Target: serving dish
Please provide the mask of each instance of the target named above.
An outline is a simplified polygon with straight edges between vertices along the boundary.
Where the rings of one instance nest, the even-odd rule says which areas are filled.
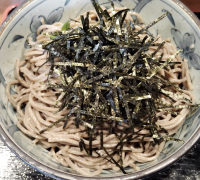
[[[92,5],[90,1],[78,1],[62,0],[58,1],[48,0],[48,2],[44,0],[33,0],[26,1],[15,10],[6,20],[1,27],[0,32],[0,56],[4,60],[0,62],[1,72],[0,71],[1,83],[0,87],[1,101],[1,117],[0,121],[1,127],[1,137],[14,153],[27,163],[41,172],[53,177],[71,179],[85,178],[77,175],[69,168],[64,167],[51,158],[47,151],[40,146],[32,144],[31,140],[22,134],[18,129],[15,124],[17,120],[15,112],[5,95],[5,90],[6,82],[10,81],[14,77],[13,69],[16,58],[22,58],[24,50],[28,47],[26,42],[26,38],[31,36],[34,40],[36,36],[36,31],[40,24],[40,18],[44,17],[46,23],[49,24],[58,21],[66,22],[70,18],[75,18],[80,14],[92,9]],[[200,46],[199,29],[199,21],[185,6],[178,1],[150,0],[128,0],[120,1],[114,1],[115,6],[126,6],[142,15],[146,25],[168,10],[172,14],[149,30],[155,35],[161,34],[163,38],[171,38],[178,48],[182,48],[183,52],[181,55],[189,60],[189,66],[194,87],[193,93],[196,97],[196,101],[199,102],[199,88],[198,83],[200,75],[199,73],[200,65],[200,52],[196,47]],[[99,178],[103,179],[107,177],[115,179],[132,179],[146,176],[163,168],[175,161],[189,149],[197,140],[200,134],[199,125],[199,117],[200,109],[186,120],[184,124],[177,133],[175,137],[184,140],[184,144],[170,141],[166,143],[165,147],[160,157],[156,161],[140,165],[142,170],[125,176],[121,172],[114,173],[110,171],[103,171]],[[109,1],[100,1],[98,2],[106,7],[110,7]],[[130,174],[133,169],[127,169]],[[153,9],[153,14],[150,9]],[[11,93],[14,93],[14,88]]]

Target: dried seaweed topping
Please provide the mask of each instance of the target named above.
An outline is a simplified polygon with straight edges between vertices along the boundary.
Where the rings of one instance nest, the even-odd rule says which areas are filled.
[[[165,41],[161,43],[156,43],[156,39],[146,31],[156,23],[168,15],[168,12],[163,15],[141,30],[135,31],[133,22],[124,22],[129,8],[115,12],[113,1],[111,3],[113,14],[112,16],[98,4],[96,0],[91,0],[94,7],[98,15],[99,20],[96,25],[90,26],[89,17],[89,11],[85,17],[81,15],[81,21],[82,25],[70,30],[70,23],[66,22],[59,33],[57,32],[46,33],[51,40],[42,44],[43,49],[48,52],[48,58],[46,62],[51,62],[51,67],[47,77],[49,77],[56,73],[60,81],[56,83],[51,82],[49,78],[46,84],[49,89],[57,89],[60,93],[55,103],[55,107],[59,107],[59,112],[66,108],[70,109],[68,114],[40,132],[41,134],[61,122],[64,122],[63,128],[64,130],[70,117],[74,115],[76,128],[81,124],[88,128],[84,131],[88,134],[89,146],[84,143],[85,138],[80,139],[80,151],[85,150],[88,155],[92,157],[93,151],[101,157],[93,146],[93,142],[100,133],[100,149],[104,150],[107,157],[102,157],[113,163],[120,168],[123,173],[126,173],[123,167],[122,153],[124,145],[132,145],[133,139],[140,138],[143,149],[145,151],[145,139],[150,138],[154,139],[153,144],[159,144],[164,140],[178,140],[168,136],[168,132],[162,127],[156,124],[157,119],[156,113],[162,111],[173,115],[177,115],[180,109],[193,107],[194,105],[183,104],[174,106],[162,102],[161,97],[166,98],[170,103],[175,102],[178,98],[191,103],[191,101],[182,95],[182,90],[175,84],[171,82],[165,77],[159,74],[160,70],[168,71],[169,67],[181,63],[172,61],[181,51],[181,49],[165,61],[162,60],[163,54],[158,58],[155,57],[158,51],[163,48]],[[102,130],[107,130],[108,134],[115,134],[119,141],[111,154],[104,146],[104,139],[105,135]],[[150,46],[154,47],[155,51],[151,55],[148,51]],[[120,160],[116,161],[113,157],[116,153],[120,155]],[[145,134],[141,133],[145,128],[149,133]],[[120,127],[125,123],[126,125],[122,131]],[[144,35],[144,38],[139,38],[140,33]],[[161,132],[167,134],[161,137]],[[60,59],[60,61],[55,61],[55,58]]]

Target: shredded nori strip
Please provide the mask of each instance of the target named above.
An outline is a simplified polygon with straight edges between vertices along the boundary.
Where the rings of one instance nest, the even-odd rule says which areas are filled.
[[[145,138],[150,136],[154,140],[153,144],[159,144],[164,140],[169,140],[180,141],[172,137],[168,137],[168,132],[162,127],[156,125],[156,113],[160,111],[177,115],[177,111],[183,108],[189,108],[199,106],[193,105],[191,101],[182,95],[183,91],[175,84],[171,82],[165,77],[158,73],[162,69],[168,70],[170,66],[181,63],[179,62],[170,62],[182,51],[180,50],[165,61],[162,60],[163,52],[159,58],[154,57],[159,50],[163,48],[165,41],[161,43],[156,43],[156,39],[146,31],[156,23],[168,15],[168,12],[163,15],[136,33],[133,22],[125,24],[125,19],[129,9],[120,10],[111,17],[107,11],[102,9],[96,0],[91,0],[94,7],[98,15],[98,21],[96,25],[89,26],[89,12],[85,16],[81,16],[82,26],[72,29],[69,28],[70,22],[65,23],[61,32],[54,32],[45,34],[50,36],[51,40],[42,44],[43,49],[48,52],[48,59],[44,64],[50,61],[51,67],[48,76],[47,85],[49,89],[56,89],[61,90],[55,105],[61,104],[58,111],[62,111],[66,108],[71,109],[69,113],[40,132],[41,134],[61,122],[64,122],[63,129],[67,126],[68,120],[70,116],[75,116],[75,124],[78,129],[80,123],[87,127],[86,133],[88,134],[89,145],[85,145],[84,138],[80,139],[79,146],[81,151],[85,150],[88,155],[92,156],[93,152],[119,167],[124,174],[126,173],[123,167],[122,153],[124,145],[131,145],[132,141],[137,138],[141,139],[143,151],[145,151]],[[114,133],[119,140],[111,155],[104,146],[103,135],[104,126],[105,121],[109,126],[107,135]],[[163,95],[171,104],[177,98],[187,101],[191,104],[184,104],[175,106],[163,103],[160,99]],[[101,156],[93,146],[93,142],[100,133],[100,149],[105,151],[107,157]],[[52,83],[49,79],[53,74],[57,74],[60,78],[60,83]],[[150,55],[147,51],[150,46],[157,47],[155,51]],[[121,130],[117,127],[125,123],[130,126]],[[120,157],[120,161],[116,161],[112,156],[117,153]],[[148,134],[139,133],[144,129],[149,130]],[[56,57],[60,58],[60,62],[54,62]],[[167,135],[162,137],[159,132],[163,132]],[[139,38],[139,34],[145,35],[143,39]],[[112,7],[114,13],[114,3],[110,2]]]

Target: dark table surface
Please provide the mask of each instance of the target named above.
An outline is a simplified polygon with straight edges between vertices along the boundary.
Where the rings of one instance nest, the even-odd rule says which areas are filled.
[[[156,173],[150,177],[146,178],[148,180],[200,180],[200,139],[183,157],[169,167],[161,171]],[[38,172],[22,161],[6,147],[0,138],[0,180],[53,180],[53,179],[42,174]],[[19,1],[17,2],[21,2],[24,0],[9,0],[11,1],[4,0],[0,0],[0,4],[4,3],[2,2],[9,3],[13,2]],[[200,18],[200,13],[196,15]],[[0,13],[0,20],[1,18],[1,11]],[[200,0],[197,1],[200,3]],[[192,0],[189,1],[192,2]]]
[[[200,139],[192,148],[189,152],[185,154],[182,158],[175,163],[173,164],[169,167],[155,174],[148,178],[146,179],[149,180],[200,180]],[[38,172],[22,161],[17,157],[5,146],[1,140],[0,141],[0,180],[54,180]]]

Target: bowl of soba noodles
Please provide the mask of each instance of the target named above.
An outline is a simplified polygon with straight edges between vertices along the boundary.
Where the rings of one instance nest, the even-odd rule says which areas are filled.
[[[11,13],[0,27],[0,93],[0,136],[7,146],[21,159],[35,169],[53,178],[62,179],[130,179],[143,178],[168,166],[177,160],[193,146],[200,136],[199,106],[200,98],[199,92],[200,64],[200,33],[200,23],[196,16],[184,5],[179,0],[97,0],[27,0]]]

